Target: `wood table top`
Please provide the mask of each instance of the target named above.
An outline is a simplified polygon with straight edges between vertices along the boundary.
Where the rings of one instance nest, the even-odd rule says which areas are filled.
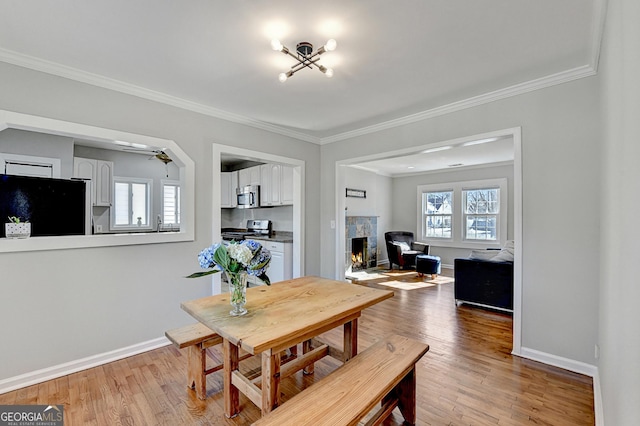
[[[206,297],[181,303],[182,309],[234,344],[253,354],[259,353],[269,349],[285,348],[293,341],[301,341],[305,338],[310,338],[343,322],[346,317],[358,318],[362,310],[393,296],[393,292],[312,276],[307,276],[275,283],[270,286],[260,286],[247,289],[247,302],[245,306],[249,312],[243,316],[235,317],[228,314],[231,309],[229,293]]]

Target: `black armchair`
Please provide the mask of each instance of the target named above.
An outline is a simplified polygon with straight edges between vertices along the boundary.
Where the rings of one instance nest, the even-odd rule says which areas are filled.
[[[392,269],[394,264],[398,265],[401,269],[411,269],[415,268],[417,254],[429,254],[429,245],[414,241],[414,233],[405,231],[391,231],[385,233],[385,239],[390,267]]]

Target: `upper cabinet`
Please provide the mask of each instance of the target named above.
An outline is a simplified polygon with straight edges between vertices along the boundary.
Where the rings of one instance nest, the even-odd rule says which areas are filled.
[[[83,158],[79,157],[74,157],[74,177],[87,179],[91,179],[92,205],[97,206],[112,206],[113,171],[113,162],[100,160]]]
[[[238,187],[243,187],[249,185],[261,185],[261,166],[255,166],[244,169],[238,171]]]
[[[221,172],[221,208],[233,208],[237,207],[236,189],[238,186],[238,177],[239,173],[240,172],[236,171],[231,172]]]
[[[268,206],[293,205],[293,167],[279,164],[265,164],[261,166],[261,206]]]

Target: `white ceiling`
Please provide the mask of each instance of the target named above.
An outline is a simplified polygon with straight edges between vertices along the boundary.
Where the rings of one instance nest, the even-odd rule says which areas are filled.
[[[597,61],[604,0],[379,0],[303,2],[291,0],[179,0],[32,0],[26,1],[0,0],[0,60],[95,84],[318,143],[331,143],[355,132],[411,119],[471,99],[494,98],[593,74]],[[276,76],[293,65],[293,59],[271,49],[270,40],[275,36],[293,50],[298,41],[308,41],[318,47],[331,38],[337,39],[338,48],[321,56],[321,63],[336,70],[331,80],[316,70],[304,69],[282,84]]]
[[[370,161],[362,161],[350,166],[356,168],[373,172],[379,174],[393,177],[469,167],[505,164],[512,164],[514,159],[514,142],[512,137],[503,137],[499,138],[488,138],[431,147],[412,153],[378,159]]]

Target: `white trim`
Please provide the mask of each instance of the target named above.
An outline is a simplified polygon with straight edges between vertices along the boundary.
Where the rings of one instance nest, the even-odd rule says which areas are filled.
[[[604,413],[602,396],[601,383],[599,374],[599,370],[597,367],[595,374],[593,377],[593,387],[594,401],[595,423],[596,426],[604,426]]]
[[[593,20],[591,30],[591,51],[590,64],[594,71],[598,71],[600,55],[607,13],[607,6],[608,0],[594,0],[594,7]]]
[[[564,369],[570,371],[588,376],[593,377],[597,374],[598,370],[597,366],[551,354],[522,346],[520,357],[528,359]]]
[[[332,143],[405,125],[410,124],[485,104],[552,86],[595,75],[597,73],[592,66],[585,65],[577,68],[526,82],[445,105],[397,119],[379,123],[373,125],[323,138],[319,141],[321,145]]]
[[[514,195],[513,208],[514,228],[513,226],[514,240],[514,278],[513,301],[513,337],[512,354],[519,355],[521,347],[522,323],[522,300],[523,276],[522,272],[523,258],[523,253],[522,249],[523,245],[523,197],[522,192],[523,188],[522,167],[523,162],[522,137],[522,129],[519,127],[512,130],[514,149],[513,194]]]
[[[88,139],[105,142],[125,141],[142,144],[148,146],[164,146],[180,170],[180,181],[184,183],[181,193],[183,210],[182,221],[179,232],[120,234],[110,234],[71,236],[39,237],[23,239],[0,239],[0,253],[9,252],[29,251],[114,246],[140,244],[148,244],[193,241],[195,232],[195,162],[172,140],[114,130],[4,110],[0,110],[0,131],[9,128],[59,135],[73,138]]]
[[[591,377],[593,382],[594,409],[595,419],[595,425],[600,426],[605,426],[602,396],[601,385],[599,374],[599,370],[597,366],[574,360],[562,357],[521,346],[520,357],[528,359],[546,364]]]
[[[84,370],[102,365],[162,347],[172,344],[166,337],[161,337],[155,339],[107,352],[46,368],[1,380],[0,381],[0,394],[4,393],[50,380]]]

